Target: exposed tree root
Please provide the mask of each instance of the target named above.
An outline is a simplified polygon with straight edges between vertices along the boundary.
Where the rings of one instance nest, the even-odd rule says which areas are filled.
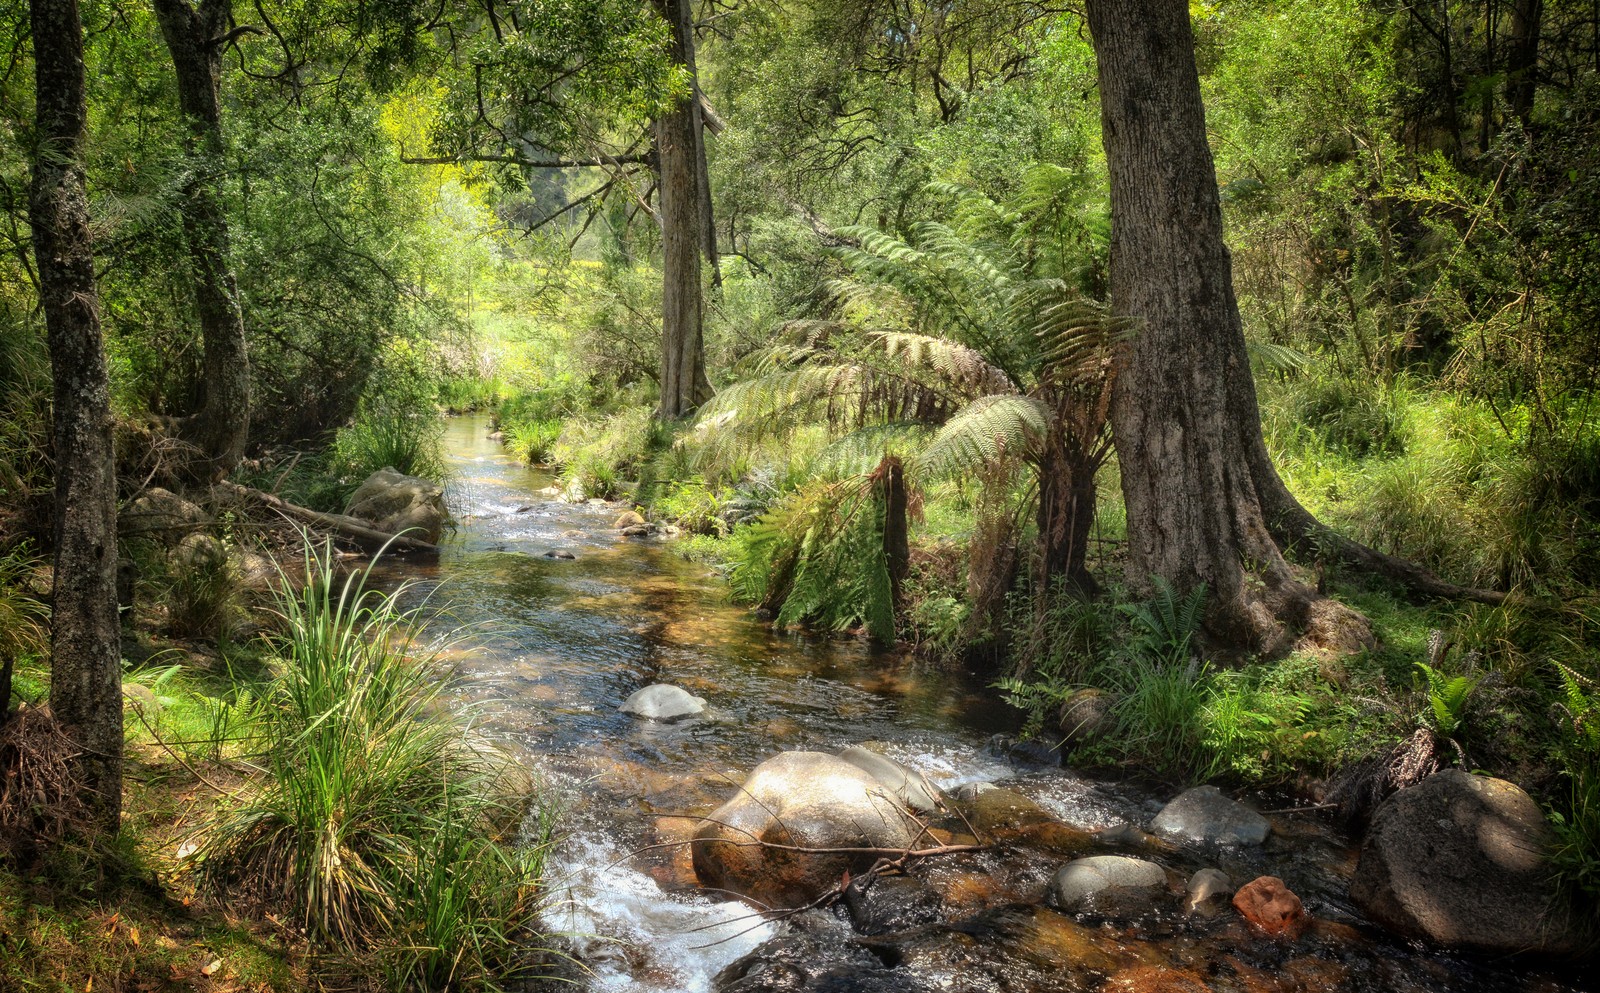
[[[93,812],[85,800],[88,789],[81,772],[81,764],[74,761],[81,750],[46,707],[22,706],[0,725],[0,855],[19,857],[39,843],[55,842],[70,836],[82,836],[91,833],[94,823]]]
[[[1448,765],[1453,753],[1446,751],[1448,744],[1425,728],[1420,728],[1410,736],[1384,753],[1346,767],[1331,782],[1322,799],[1323,804],[1338,806],[1340,819],[1348,828],[1359,828],[1369,823],[1378,806],[1393,793],[1415,785]]]

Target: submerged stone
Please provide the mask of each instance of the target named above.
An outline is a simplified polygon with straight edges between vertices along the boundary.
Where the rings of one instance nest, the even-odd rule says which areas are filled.
[[[622,712],[653,720],[670,721],[701,715],[707,708],[706,699],[691,694],[679,687],[668,684],[654,684],[635,691],[618,709]]]
[[[1188,790],[1163,807],[1150,824],[1151,833],[1176,841],[1191,841],[1230,845],[1260,845],[1271,831],[1270,823],[1254,810],[1226,796],[1215,786],[1202,786]]]

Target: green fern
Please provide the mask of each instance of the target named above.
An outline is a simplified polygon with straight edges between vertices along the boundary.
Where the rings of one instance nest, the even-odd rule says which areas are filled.
[[[1452,738],[1461,727],[1468,701],[1482,680],[1481,676],[1460,675],[1451,677],[1419,660],[1415,666],[1423,677],[1429,710],[1424,716],[1423,722],[1442,737]]]
[[[1119,610],[1129,617],[1135,629],[1135,653],[1157,663],[1172,664],[1184,662],[1191,657],[1192,641],[1203,616],[1208,587],[1202,582],[1182,596],[1164,577],[1154,577],[1155,597],[1142,603],[1119,605]]]

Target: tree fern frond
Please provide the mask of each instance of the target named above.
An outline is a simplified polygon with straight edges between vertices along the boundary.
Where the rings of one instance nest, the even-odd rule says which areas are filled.
[[[869,341],[881,347],[887,358],[900,360],[935,373],[961,388],[969,397],[988,393],[1017,391],[1018,387],[1004,371],[993,365],[980,353],[958,342],[923,334],[881,331],[869,335]]]
[[[843,435],[828,444],[811,463],[811,471],[819,477],[837,479],[866,476],[889,454],[904,456],[918,448],[931,432],[930,426],[922,423],[901,421],[881,424],[870,424]]]
[[[1310,357],[1303,352],[1288,346],[1273,343],[1246,341],[1246,349],[1252,366],[1259,372],[1268,372],[1286,376],[1294,375],[1304,369],[1310,361]]]
[[[974,471],[997,462],[1025,459],[1048,431],[1049,413],[1037,399],[1015,394],[998,394],[978,398],[948,420],[918,457],[916,463],[917,471],[929,478],[939,478]]]

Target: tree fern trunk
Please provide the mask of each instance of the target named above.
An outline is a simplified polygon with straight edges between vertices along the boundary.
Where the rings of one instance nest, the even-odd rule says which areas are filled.
[[[120,683],[120,631],[116,597],[116,496],[108,377],[102,339],[83,160],[87,116],[81,26],[76,0],[31,0],[36,86],[35,122],[38,144],[30,192],[29,217],[53,372],[55,476],[55,558],[51,626],[51,705],[54,715],[81,750],[75,760],[92,795],[87,798],[101,829],[115,833],[120,820],[123,735]]]

